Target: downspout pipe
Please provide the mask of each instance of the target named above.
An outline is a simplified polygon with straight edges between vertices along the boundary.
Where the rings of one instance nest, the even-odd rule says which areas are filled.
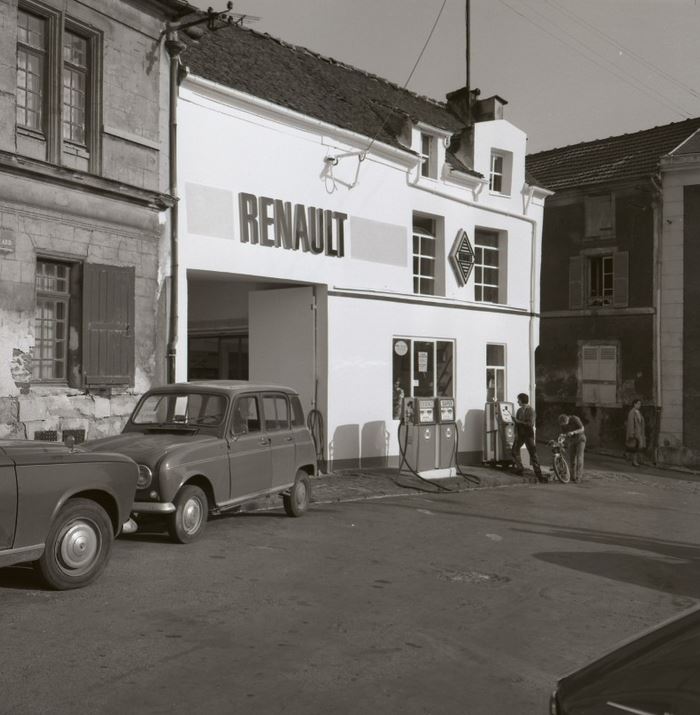
[[[170,274],[169,325],[167,347],[167,383],[176,382],[176,366],[179,314],[178,306],[179,292],[179,203],[177,166],[178,162],[177,117],[177,108],[180,67],[180,55],[187,46],[179,39],[176,31],[169,30],[166,37],[165,48],[170,59],[169,66],[169,192],[175,201],[170,210]]]

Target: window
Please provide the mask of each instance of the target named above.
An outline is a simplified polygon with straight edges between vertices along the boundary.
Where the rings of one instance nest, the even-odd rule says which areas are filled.
[[[37,2],[25,3],[21,1],[18,13],[16,97],[16,123],[18,130],[18,150],[26,149],[32,156],[38,156],[54,163],[67,165],[77,169],[97,171],[99,167],[100,90],[98,80],[101,70],[100,36],[94,31]]]
[[[21,10],[18,13],[17,72],[16,119],[17,125],[38,132],[43,132],[44,122],[45,89],[46,71],[46,20]]]
[[[502,192],[503,184],[503,169],[504,159],[502,155],[495,153],[491,153],[491,162],[489,182],[489,187],[490,191],[500,193]]]
[[[35,342],[32,360],[32,378],[36,381],[57,381],[75,387],[101,387],[133,384],[134,370],[134,269],[93,264],[70,263],[41,258],[36,262],[35,285]]]
[[[502,278],[501,274],[499,246],[500,242],[498,233],[493,231],[477,230],[475,234],[475,262],[474,266],[475,284],[475,300],[481,302],[500,303],[500,287]]]
[[[589,305],[611,305],[613,297],[613,255],[604,255],[589,258],[588,263],[588,285],[587,296]]]
[[[617,404],[617,359],[618,351],[616,345],[594,345],[588,344],[581,347],[580,360],[581,388],[581,401],[586,404],[609,405]]]
[[[289,409],[286,397],[282,395],[263,395],[263,409],[265,417],[265,425],[266,431],[272,431],[286,429],[290,429],[289,418]]]
[[[35,278],[36,300],[35,335],[35,346],[32,364],[33,378],[37,380],[65,380],[67,376],[67,343],[70,296],[70,266],[61,263],[37,261]]]
[[[421,176],[434,179],[437,178],[437,152],[436,137],[426,133],[420,133],[421,145],[421,155],[423,159],[421,166]]]
[[[190,337],[188,341],[188,380],[215,379],[226,379],[247,380],[249,376],[249,340],[247,335],[211,335]]]
[[[260,423],[258,401],[254,395],[245,395],[238,398],[235,405],[233,415],[233,430],[235,434],[255,433],[260,431]]]
[[[428,339],[415,340],[410,338],[393,338],[392,410],[394,419],[399,419],[403,397],[454,397],[454,342]]]
[[[437,243],[435,233],[435,220],[428,218],[414,217],[413,224],[413,290],[415,294],[430,295],[436,295],[435,281],[436,273]]]
[[[629,253],[624,251],[616,251],[610,252],[593,249],[592,253],[586,252],[569,259],[569,309],[579,309],[589,307],[627,307],[629,303]]]
[[[512,153],[503,151],[494,151],[491,152],[489,174],[489,189],[491,193],[505,195],[510,195],[511,189]]]
[[[86,145],[86,126],[88,79],[88,40],[72,32],[65,30],[64,35],[63,55],[64,59],[63,84],[63,139],[82,145]]]
[[[138,407],[132,418],[134,424],[155,424],[173,422],[206,426],[217,426],[221,424],[225,415],[227,406],[227,400],[224,396],[205,393],[169,394],[153,394],[146,398]]]
[[[504,401],[506,393],[506,378],[505,345],[495,344],[487,344],[486,349],[486,401]]]
[[[590,196],[585,198],[585,234],[587,238],[600,237],[600,238],[611,237],[615,235],[614,216],[614,202],[612,194],[597,196]]]

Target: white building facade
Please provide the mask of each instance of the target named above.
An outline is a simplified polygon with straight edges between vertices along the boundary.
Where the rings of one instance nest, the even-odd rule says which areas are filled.
[[[546,192],[525,183],[526,135],[503,118],[474,122],[469,149],[471,166],[448,160],[446,147],[454,130],[407,119],[399,147],[192,73],[181,83],[178,111],[180,196],[177,379],[238,378],[286,384],[298,390],[305,408],[322,424],[323,459],[332,467],[390,465],[398,462],[398,406],[401,396],[451,396],[455,397],[461,462],[480,462],[485,401],[496,399],[514,401],[518,392],[534,393],[534,351],[537,346],[541,220]]]

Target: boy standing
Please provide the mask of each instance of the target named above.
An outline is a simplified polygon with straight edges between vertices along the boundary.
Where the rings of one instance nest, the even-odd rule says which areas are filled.
[[[537,455],[534,430],[535,418],[535,411],[529,404],[529,396],[523,392],[517,395],[518,409],[514,418],[516,429],[516,435],[512,450],[512,456],[516,466],[516,473],[523,474],[523,467],[520,453],[522,445],[525,445],[529,454],[532,467],[538,482],[547,482],[543,477]]]

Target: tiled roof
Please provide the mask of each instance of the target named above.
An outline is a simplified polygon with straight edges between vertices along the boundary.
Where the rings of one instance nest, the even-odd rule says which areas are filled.
[[[331,124],[397,147],[406,148],[398,139],[407,118],[456,133],[463,125],[442,103],[415,94],[379,77],[297,46],[290,45],[265,34],[231,25],[201,37],[198,41],[183,37],[189,46],[182,56],[192,74],[263,99]]]
[[[650,176],[657,172],[660,158],[670,152],[700,128],[700,117],[640,131],[540,152],[527,156],[527,169],[549,189],[555,190],[634,179]]]

